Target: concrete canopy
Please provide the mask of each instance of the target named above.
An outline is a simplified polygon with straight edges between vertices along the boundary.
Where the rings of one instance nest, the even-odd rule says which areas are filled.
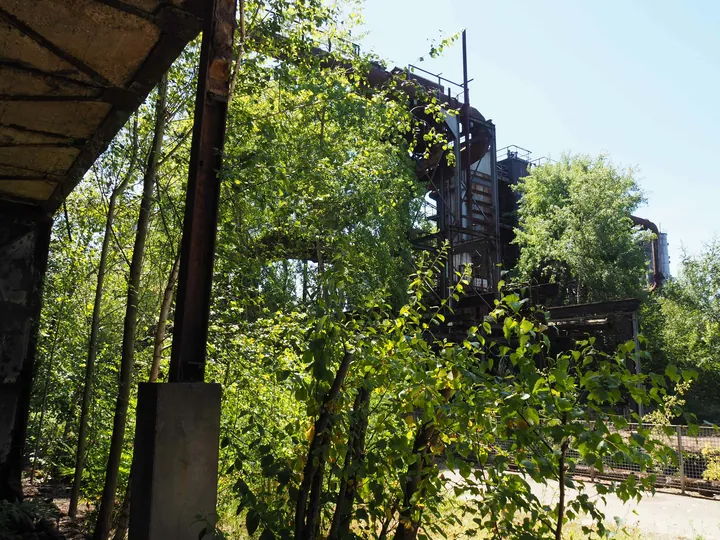
[[[0,0],[0,201],[23,203],[50,213],[56,210],[190,40],[201,31],[203,0]]]

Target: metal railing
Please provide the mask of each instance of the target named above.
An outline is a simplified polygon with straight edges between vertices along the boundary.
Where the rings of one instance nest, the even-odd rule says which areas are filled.
[[[617,461],[608,457],[603,459],[603,469],[595,468],[584,463],[577,452],[569,451],[569,456],[575,465],[570,471],[571,475],[588,476],[593,480],[599,479],[620,480],[633,475],[655,474],[655,489],[666,489],[697,492],[708,497],[720,494],[720,431],[712,427],[703,426],[693,431],[687,426],[642,424],[642,428],[651,430],[652,438],[664,443],[676,452],[677,460],[675,464],[648,471],[642,471],[638,464],[628,461]],[[625,437],[629,437],[638,431],[639,424],[632,423],[618,432]],[[498,441],[498,445],[508,452],[511,448],[511,441]]]
[[[530,166],[533,167],[540,166],[548,163],[553,164],[557,162],[549,157],[543,156],[530,161]]]
[[[532,153],[530,150],[520,147],[516,145],[510,145],[503,148],[497,150],[497,160],[499,161],[503,160],[507,158],[515,158],[530,162],[529,161]]]

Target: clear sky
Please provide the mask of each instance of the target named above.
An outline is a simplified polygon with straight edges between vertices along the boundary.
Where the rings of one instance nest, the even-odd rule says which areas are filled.
[[[499,148],[513,143],[533,151],[533,157],[558,156],[565,151],[594,154],[608,152],[616,164],[635,167],[649,203],[636,213],[657,223],[669,238],[672,270],[675,274],[683,246],[694,253],[720,232],[720,181],[720,1],[617,0],[366,0],[364,12],[367,34],[360,44],[401,68],[427,54],[431,41],[467,28],[472,105],[496,124]],[[420,66],[454,80],[462,81],[461,48],[459,42],[440,59],[423,61]]]

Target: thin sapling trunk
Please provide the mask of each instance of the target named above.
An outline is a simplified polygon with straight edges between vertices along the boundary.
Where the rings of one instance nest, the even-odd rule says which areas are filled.
[[[126,310],[124,323],[119,387],[115,410],[114,422],[105,480],[94,536],[94,540],[106,540],[109,534],[116,493],[119,469],[121,460],[129,402],[132,368],[134,364],[134,353],[138,311],[139,292],[143,258],[149,225],[153,194],[159,159],[162,147],[166,121],[166,113],[167,75],[164,75],[159,85],[155,111],[156,116],[153,140],[143,181],[143,190],[129,275]]]
[[[158,321],[154,338],[154,346],[153,361],[149,377],[149,383],[157,382],[159,374],[159,368],[162,357],[163,346],[166,334],[166,328],[170,310],[172,305],[173,293],[178,276],[180,255],[178,251],[171,269],[161,305]],[[120,516],[113,540],[124,540],[127,534],[129,523],[129,518],[131,498],[131,477],[127,485],[121,509]]]
[[[138,136],[137,115],[135,121],[133,139],[133,148],[127,170],[121,183],[113,189],[109,199],[97,278],[86,364],[80,418],[73,484],[71,493],[68,513],[70,517],[76,517],[82,479],[85,463],[88,429],[89,411],[92,395],[95,364],[97,353],[100,317],[109,249],[113,231],[113,225],[117,201],[129,184],[134,172],[138,149]]]
[[[358,484],[360,479],[364,460],[365,440],[367,431],[370,400],[370,390],[366,383],[359,390],[354,403],[347,450],[335,510],[329,535],[329,540],[339,540],[349,536]]]

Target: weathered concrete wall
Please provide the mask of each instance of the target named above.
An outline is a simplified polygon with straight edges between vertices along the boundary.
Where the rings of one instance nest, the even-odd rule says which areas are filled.
[[[30,393],[34,374],[35,344],[40,311],[41,289],[47,258],[51,220],[23,206],[2,205],[0,209],[0,499],[11,499],[18,495],[20,476],[22,469]]]
[[[130,521],[130,537],[134,540],[195,540],[205,525],[195,518],[199,515],[211,520],[215,518],[217,491],[221,402],[221,388],[219,384],[199,383],[141,383],[139,387],[134,459],[132,467],[132,499]]]

